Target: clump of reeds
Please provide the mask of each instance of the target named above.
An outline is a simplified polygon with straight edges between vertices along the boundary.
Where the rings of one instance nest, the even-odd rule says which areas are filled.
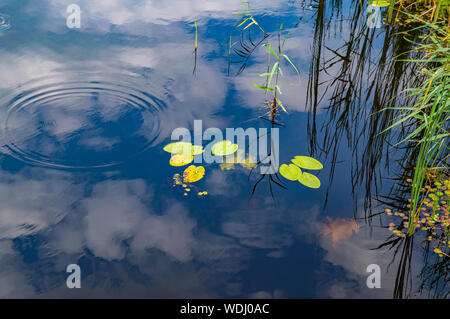
[[[436,170],[443,172],[448,172],[449,144],[448,145],[450,110],[450,49],[448,45],[449,36],[442,24],[429,22],[411,14],[404,13],[421,24],[418,28],[422,30],[421,43],[415,43],[415,51],[419,58],[405,60],[410,63],[418,63],[421,67],[423,80],[421,86],[408,89],[410,99],[413,103],[409,106],[389,108],[401,111],[401,118],[387,129],[400,125],[411,124],[412,130],[403,141],[408,141],[416,144],[419,149],[418,155],[415,161],[415,168],[411,186],[411,200],[408,223],[408,234],[412,235],[416,229],[420,215],[420,204],[423,199],[422,190],[425,184],[427,171]]]
[[[393,22],[406,25],[414,25],[421,22],[403,13],[407,13],[423,20],[435,23],[439,21],[445,21],[448,27],[450,24],[450,0],[390,0],[389,12],[389,16],[392,17],[395,10],[396,12],[395,21]],[[392,22],[390,18],[388,22]]]
[[[268,93],[273,93],[273,99],[271,99],[268,107],[269,111],[268,112],[269,118],[272,123],[275,123],[275,119],[279,113],[277,108],[280,107],[284,112],[288,112],[278,96],[282,94],[279,84],[279,80],[283,73],[281,66],[282,61],[284,60],[289,63],[292,68],[299,74],[298,70],[287,55],[283,51],[286,40],[289,35],[289,31],[285,36],[283,40],[281,40],[281,33],[283,26],[280,26],[280,31],[278,35],[278,42],[276,52],[272,47],[270,42],[264,45],[268,53],[268,59],[267,72],[258,75],[262,77],[266,77],[266,81],[265,85],[261,85],[254,83],[252,84],[256,87],[263,90]],[[275,59],[275,63],[271,66],[270,60],[271,54]]]

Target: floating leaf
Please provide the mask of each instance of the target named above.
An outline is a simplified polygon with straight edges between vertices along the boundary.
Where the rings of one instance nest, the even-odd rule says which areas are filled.
[[[373,1],[369,1],[369,5],[371,5],[373,7],[385,7],[390,6],[390,2],[385,0],[371,0]]]
[[[238,149],[235,153],[228,155],[224,157],[224,162],[221,164],[220,165],[221,170],[233,170],[236,168],[235,165],[244,161],[244,151],[240,149]]]
[[[280,167],[279,171],[282,176],[289,180],[293,181],[298,180],[302,173],[301,169],[293,164],[288,164],[290,165],[284,164],[283,163]]]
[[[205,168],[202,166],[198,166],[192,165],[185,169],[183,173],[183,181],[186,183],[193,183],[203,178],[205,174]]]
[[[224,159],[223,159],[225,164],[235,164],[239,163],[244,159],[243,156],[243,150],[237,150],[237,152],[235,152],[224,157]]]
[[[305,156],[295,156],[295,158],[291,160],[293,163],[301,168],[305,169],[314,170],[319,170],[323,169],[323,167],[322,163],[315,159],[311,157]]]
[[[174,154],[186,153],[187,154],[192,153],[192,155],[196,155],[200,154],[204,152],[203,147],[199,145],[192,145],[191,143],[185,142],[175,142],[167,145],[162,149],[165,151]]]
[[[240,165],[245,168],[250,170],[257,167],[257,164],[254,158],[250,156],[249,156],[243,160],[239,162]]]
[[[237,151],[238,147],[238,145],[237,144],[233,144],[231,141],[225,140],[214,144],[214,146],[212,148],[212,153],[217,156],[225,156],[233,153]]]
[[[181,154],[176,154],[171,157],[169,163],[172,166],[183,166],[188,164],[192,162],[194,157],[194,156],[188,153],[179,153]]]
[[[193,145],[192,147],[192,151],[193,155],[198,155],[204,152],[204,150],[202,146],[200,145]]]
[[[316,176],[309,173],[304,172],[299,176],[298,181],[305,186],[316,189],[320,187],[321,183],[319,179]]]
[[[192,146],[192,144],[187,142],[175,142],[167,145],[162,149],[165,151],[171,153],[183,153],[186,151],[190,150],[190,149]]]
[[[235,168],[235,164],[233,163],[222,163],[221,165],[220,163],[220,168],[222,171],[225,170],[234,170]]]
[[[174,182],[174,186],[177,185],[181,185],[182,183],[180,173],[179,175],[178,173],[174,175],[173,178]]]

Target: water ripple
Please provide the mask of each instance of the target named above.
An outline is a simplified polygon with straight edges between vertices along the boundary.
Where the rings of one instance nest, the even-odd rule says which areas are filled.
[[[5,15],[1,14],[0,15],[0,31],[2,31],[6,30],[10,28],[9,17]]]
[[[7,100],[4,107],[0,110],[2,114],[1,133],[2,151],[26,163],[37,166],[61,169],[89,169],[116,166],[147,150],[158,137],[160,130],[160,111],[165,108],[165,103],[135,83],[128,81],[120,81],[118,76],[102,77],[110,80],[68,81],[47,78],[34,81],[20,87],[20,91]]]

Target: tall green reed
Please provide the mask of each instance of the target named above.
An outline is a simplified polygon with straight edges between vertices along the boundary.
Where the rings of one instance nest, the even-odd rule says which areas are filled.
[[[448,161],[446,160],[449,148],[448,142],[449,132],[450,106],[450,50],[448,40],[448,35],[442,27],[438,24],[427,22],[421,18],[405,13],[423,24],[418,28],[423,29],[423,38],[420,43],[414,42],[415,50],[420,53],[422,57],[417,59],[405,59],[409,63],[419,63],[422,67],[424,79],[421,86],[408,89],[409,97],[415,103],[411,106],[385,108],[402,112],[401,118],[387,128],[386,131],[398,126],[412,123],[414,128],[401,142],[409,141],[417,144],[419,151],[416,161],[411,191],[410,217],[408,227],[408,234],[412,235],[415,230],[421,206],[422,192],[426,177],[427,170],[431,169],[448,171]]]
[[[284,112],[288,112],[287,111],[279,97],[282,93],[281,89],[279,85],[279,80],[283,73],[281,66],[282,62],[285,61],[296,71],[297,75],[299,75],[299,71],[288,56],[284,53],[284,49],[285,43],[289,35],[288,31],[281,41],[281,34],[283,25],[280,26],[280,31],[278,34],[278,39],[277,52],[274,51],[270,42],[264,45],[267,51],[269,56],[268,61],[268,70],[270,70],[270,56],[273,55],[276,59],[274,64],[270,72],[262,73],[258,75],[261,77],[266,77],[266,85],[260,85],[253,82],[253,85],[267,92],[274,93],[273,98],[273,102],[271,105],[271,112],[274,112],[278,105],[281,107]]]

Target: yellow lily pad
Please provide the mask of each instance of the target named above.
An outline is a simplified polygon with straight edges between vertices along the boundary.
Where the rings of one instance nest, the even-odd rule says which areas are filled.
[[[239,162],[241,166],[250,170],[257,167],[257,163],[255,159],[249,155],[247,157]]]
[[[174,184],[175,185],[182,185],[181,177],[180,174],[176,173],[178,174],[176,174],[173,176]]]
[[[221,165],[220,163],[220,168],[222,171],[227,170],[234,170],[235,168],[235,164],[233,163],[222,163]]]
[[[204,151],[203,147],[199,145],[192,145],[191,143],[185,142],[175,142],[167,145],[162,149],[165,151],[174,154],[187,153],[185,154],[197,155],[203,153]]]
[[[224,160],[223,164],[221,164],[221,167],[226,167],[227,170],[236,168],[235,167],[234,164],[237,164],[243,161],[244,159],[244,151],[240,149],[238,149],[237,152],[235,152],[226,156],[225,155],[223,160]]]
[[[301,168],[305,169],[314,170],[319,170],[323,169],[323,167],[322,163],[315,159],[311,157],[305,156],[295,156],[295,158],[291,160],[294,164]]]
[[[192,162],[194,158],[194,156],[190,154],[186,153],[179,153],[181,154],[176,154],[171,157],[169,163],[172,166],[183,166],[188,164]]]
[[[174,154],[180,153],[184,153],[192,148],[192,144],[187,142],[175,142],[167,145],[162,149],[165,151],[171,153],[176,153]]]
[[[250,170],[251,169],[257,167],[256,159],[255,161],[254,158],[249,155],[245,158],[245,153],[243,149],[239,149],[234,153],[225,157],[224,159],[224,163],[220,164],[221,171],[222,170],[232,170],[236,169],[235,164],[239,164],[243,167]]]
[[[192,165],[185,169],[183,173],[183,181],[186,183],[193,183],[203,178],[205,174],[205,168],[202,166],[198,166]]]
[[[235,144],[234,145],[231,141],[225,140],[224,140],[213,145],[212,149],[212,153],[217,156],[224,156],[232,154],[237,151],[239,145]]]
[[[204,152],[204,150],[202,146],[198,145],[193,145],[192,147],[193,155],[198,155]]]
[[[319,179],[316,176],[309,173],[304,172],[299,176],[298,181],[305,186],[316,189],[320,187],[321,183]]]
[[[282,176],[287,179],[293,181],[298,180],[302,172],[300,168],[293,164],[288,164],[290,165],[284,164],[283,163],[280,167],[279,171]]]
[[[373,7],[386,7],[390,6],[390,2],[385,0],[373,0],[368,3]]]

